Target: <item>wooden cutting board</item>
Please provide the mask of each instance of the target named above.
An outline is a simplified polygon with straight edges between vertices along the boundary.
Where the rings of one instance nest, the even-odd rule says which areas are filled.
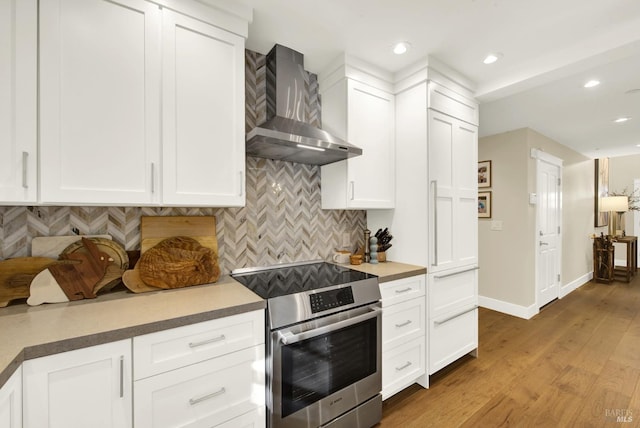
[[[186,236],[196,239],[204,246],[212,249],[217,257],[218,252],[215,217],[211,216],[163,216],[159,217],[143,216],[141,219],[141,255],[150,248],[167,238],[178,236]]]
[[[213,250],[217,258],[218,252],[215,217],[211,216],[145,216],[141,218],[141,255],[164,239],[176,236],[186,236],[197,240],[200,244]],[[136,293],[151,291],[157,291],[162,289],[148,286],[142,281],[136,268],[124,272],[122,279],[127,288]]]
[[[19,257],[0,261],[0,307],[6,307],[10,301],[21,299],[27,299],[30,295],[30,285],[33,279],[36,275],[50,266],[60,263],[66,263],[53,258],[41,257]]]
[[[110,290],[120,283],[122,275],[129,268],[129,260],[128,255],[122,246],[112,240],[98,237],[94,237],[89,239],[97,245],[99,251],[107,254],[112,261],[107,267],[105,275],[96,285],[94,291],[96,293]],[[78,240],[62,250],[60,254],[86,253],[87,251],[81,240]]]
[[[86,235],[82,236],[76,235],[70,236],[59,236],[37,237],[32,239],[31,255],[34,257],[48,257],[57,259],[62,252],[69,246],[72,244],[80,241],[82,237],[93,238],[93,237],[98,238],[111,240],[113,238],[109,235]]]

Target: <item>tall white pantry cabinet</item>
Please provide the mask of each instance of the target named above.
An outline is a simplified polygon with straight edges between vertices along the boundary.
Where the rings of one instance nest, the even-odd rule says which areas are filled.
[[[427,267],[427,377],[464,355],[477,350],[478,255],[477,226],[477,146],[478,106],[463,79],[451,79],[430,66],[397,84],[396,97],[396,205],[394,210],[368,210],[367,215],[369,228],[389,227],[398,245],[392,249],[394,259]],[[421,384],[428,385],[428,379],[424,379]]]

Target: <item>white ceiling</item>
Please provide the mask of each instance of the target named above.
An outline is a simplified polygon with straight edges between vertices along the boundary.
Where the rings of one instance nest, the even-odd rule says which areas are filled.
[[[304,53],[306,70],[319,73],[340,55],[349,54],[393,73],[431,56],[461,73],[476,84],[476,96],[481,103],[480,137],[525,127],[529,127],[590,157],[601,157],[640,153],[640,91],[625,95],[628,90],[640,89],[640,0],[296,0],[237,0],[253,8],[253,21],[249,27],[248,49],[266,54],[276,42]],[[401,57],[391,54],[392,43],[402,40],[411,42],[411,50]],[[500,52],[504,56],[496,64],[484,65],[481,60],[490,52]],[[603,82],[598,87],[587,90],[581,87],[585,81],[594,77]],[[631,120],[623,124],[613,124],[613,118],[631,115]]]

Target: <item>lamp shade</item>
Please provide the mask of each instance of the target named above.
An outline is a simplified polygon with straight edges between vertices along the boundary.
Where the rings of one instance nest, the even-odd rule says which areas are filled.
[[[617,212],[625,212],[629,210],[628,203],[628,196],[608,196],[606,197],[602,197],[600,201],[600,212],[608,212],[612,211]]]

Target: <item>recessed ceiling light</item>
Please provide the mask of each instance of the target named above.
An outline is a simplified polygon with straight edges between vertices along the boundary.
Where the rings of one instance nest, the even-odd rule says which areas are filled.
[[[599,85],[600,83],[600,81],[596,80],[590,80],[584,84],[584,88],[591,88]]]
[[[615,123],[622,123],[627,121],[631,119],[630,117],[621,117],[614,120]]]
[[[407,42],[397,42],[393,47],[393,53],[399,55],[406,53],[409,49],[411,45]]]
[[[483,63],[486,64],[490,64],[494,63],[499,60],[502,56],[502,54],[500,53],[490,53],[484,58]]]

